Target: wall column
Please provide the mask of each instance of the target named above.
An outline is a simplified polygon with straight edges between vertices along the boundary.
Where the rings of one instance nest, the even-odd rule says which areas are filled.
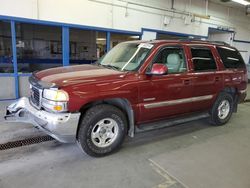
[[[15,25],[15,21],[12,20],[11,23],[11,31],[12,47],[12,58],[14,71],[15,85],[15,96],[17,100],[19,97],[19,85],[18,70],[17,59],[16,42],[16,34]]]
[[[69,27],[67,27],[63,26],[62,29],[62,49],[63,57],[62,55],[63,61],[63,66],[68,66],[69,64]]]

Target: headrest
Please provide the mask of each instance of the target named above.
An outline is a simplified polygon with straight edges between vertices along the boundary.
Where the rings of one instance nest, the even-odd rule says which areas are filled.
[[[179,54],[173,53],[174,54],[169,54],[167,58],[167,64],[180,64],[180,58]]]

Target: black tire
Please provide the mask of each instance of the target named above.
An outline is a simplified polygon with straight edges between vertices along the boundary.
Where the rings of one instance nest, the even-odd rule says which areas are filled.
[[[233,96],[230,94],[226,92],[221,92],[214,103],[210,113],[211,117],[211,121],[213,125],[219,126],[223,125],[227,123],[231,117],[233,112],[233,106],[234,108],[233,102],[234,104]],[[224,113],[226,114],[223,118],[222,115],[219,115],[219,108],[223,101],[228,101],[229,107],[230,108],[228,113]]]
[[[122,144],[126,135],[127,131],[127,121],[126,117],[122,111],[114,106],[106,104],[101,104],[93,107],[88,110],[87,111],[81,121],[77,136],[77,142],[81,149],[90,156],[99,157],[105,156],[114,152],[118,150]],[[103,132],[94,130],[94,128],[99,130],[103,124],[107,120],[105,119],[112,120],[116,127],[116,136],[112,139],[112,143],[107,143],[111,145],[100,147],[98,145],[98,139],[100,138],[99,143],[100,145],[101,140],[105,140],[105,144],[107,140],[101,138],[103,137],[99,137],[94,139],[92,135],[94,131],[98,132],[98,135],[103,134]],[[114,131],[115,129],[111,128],[113,129],[108,131]],[[98,125],[101,120],[102,124]]]

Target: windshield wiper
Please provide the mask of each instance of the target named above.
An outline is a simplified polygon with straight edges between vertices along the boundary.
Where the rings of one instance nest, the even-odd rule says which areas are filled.
[[[102,66],[109,69],[120,71],[120,68],[107,64],[108,65],[99,64]]]

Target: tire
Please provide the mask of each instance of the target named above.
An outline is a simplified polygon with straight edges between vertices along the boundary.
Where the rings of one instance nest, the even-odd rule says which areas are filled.
[[[118,150],[121,146],[123,142],[127,132],[127,120],[125,114],[119,109],[111,105],[105,104],[101,104],[93,107],[88,110],[87,111],[81,121],[77,136],[77,142],[81,149],[86,153],[91,156],[96,157],[100,157],[105,156],[114,152]]]
[[[223,93],[220,93],[212,107],[210,114],[211,114],[211,121],[213,125],[220,126],[225,124],[228,122],[232,115],[234,105],[232,104],[234,103],[233,96],[230,94],[225,92],[221,92]]]

